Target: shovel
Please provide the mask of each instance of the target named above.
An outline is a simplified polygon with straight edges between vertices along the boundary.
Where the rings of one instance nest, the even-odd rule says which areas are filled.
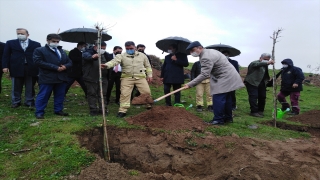
[[[162,96],[154,100],[154,104],[155,103],[173,94],[182,90],[186,89],[185,85],[184,87],[182,87],[176,90],[164,95],[165,96]]]

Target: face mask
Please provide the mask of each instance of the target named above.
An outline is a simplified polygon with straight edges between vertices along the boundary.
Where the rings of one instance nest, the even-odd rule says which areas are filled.
[[[226,58],[230,58],[228,57],[230,56],[226,55],[225,54]]]
[[[84,47],[80,49],[82,50],[80,51],[85,51],[86,48]]]
[[[289,66],[287,64],[283,64],[283,68],[287,68]]]
[[[174,52],[171,50],[166,51],[170,54],[172,54]]]
[[[22,34],[18,34],[17,37],[20,41],[25,41],[27,38],[27,36]]]
[[[50,42],[49,45],[51,48],[57,48],[59,45],[59,43],[54,43]]]
[[[118,52],[113,53],[116,54],[114,55],[120,54],[122,53],[118,51]]]
[[[270,60],[262,60],[262,62],[268,62]]]
[[[194,57],[198,57],[200,55],[198,53],[194,52],[193,52],[190,54]]]
[[[100,49],[100,54],[104,54],[106,51],[104,49]]]
[[[130,55],[133,55],[135,51],[136,50],[131,49],[130,50],[126,50],[126,53]]]
[[[140,52],[144,53],[144,50],[140,50],[142,49],[138,50]]]

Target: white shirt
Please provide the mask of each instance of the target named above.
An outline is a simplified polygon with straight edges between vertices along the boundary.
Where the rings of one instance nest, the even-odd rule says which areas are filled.
[[[29,39],[24,40],[26,41],[20,41],[20,44],[23,50],[25,51],[28,46],[29,40]],[[25,47],[24,48],[24,46],[25,46]]]
[[[119,65],[121,64],[116,65],[118,66],[118,72],[121,72],[122,70],[121,66]],[[115,71],[116,66],[112,69]],[[117,55],[113,54],[113,58]]]

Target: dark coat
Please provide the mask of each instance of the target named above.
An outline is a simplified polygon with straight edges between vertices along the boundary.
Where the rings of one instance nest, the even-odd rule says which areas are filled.
[[[63,51],[61,45],[58,49],[61,55],[61,60],[60,60],[55,52],[49,48],[47,44],[43,47],[42,47],[35,49],[33,56],[34,63],[39,67],[39,79],[38,83],[41,84],[51,84],[58,83],[67,82],[68,80],[67,70],[62,71],[58,73],[58,69],[60,65],[64,65],[68,70],[72,66],[72,62],[64,51]]]
[[[69,57],[72,62],[72,66],[68,71],[68,76],[74,78],[78,78],[82,77],[82,52],[77,48],[75,48],[69,52]]]
[[[2,57],[4,52],[5,44],[6,43],[0,42],[0,70],[1,72],[0,73],[3,73],[2,68],[3,70],[2,65]]]
[[[191,71],[191,80],[195,79],[201,72],[201,66],[200,61],[196,61],[193,65]]]
[[[239,73],[239,65],[237,61],[235,60],[231,60],[233,59],[228,58],[229,62],[234,66],[238,73]]]
[[[187,55],[182,53],[179,53],[175,54],[177,59],[178,60],[174,61],[170,58],[174,55],[170,54],[166,56],[165,57],[164,63],[161,70],[161,78],[163,78],[163,83],[179,84],[183,84],[184,82],[184,67],[186,67],[189,65]]]
[[[281,83],[281,87],[280,91],[282,91],[297,92],[302,91],[302,82],[304,79],[305,78],[301,68],[297,67],[296,68],[293,64],[293,61],[290,59],[286,59],[281,62],[282,63],[288,64],[288,66],[287,68],[283,68],[281,75],[282,80]],[[292,86],[294,83],[298,84],[298,86],[297,88],[293,88]]]
[[[101,67],[99,65],[98,59],[93,59],[92,56],[98,52],[91,48],[87,49],[83,54],[83,80],[85,81],[97,83],[99,82],[100,75],[99,74],[99,70]],[[108,70],[106,69],[101,69],[103,81],[107,81],[108,79]],[[108,55],[104,54],[105,55],[101,56],[101,64],[103,64],[107,62],[106,57]]]
[[[33,57],[34,50],[39,47],[41,47],[41,44],[35,41],[28,39],[28,46],[25,52],[21,46],[20,41],[21,40],[15,39],[14,40],[10,40],[6,43],[3,56],[2,63],[2,68],[9,68],[11,78],[12,77],[23,77],[25,76],[24,71],[25,73],[24,68],[28,68],[28,76],[33,76],[33,77],[37,76],[39,71],[38,70],[37,66],[34,64]],[[26,67],[25,64],[25,58],[26,60],[28,65]]]

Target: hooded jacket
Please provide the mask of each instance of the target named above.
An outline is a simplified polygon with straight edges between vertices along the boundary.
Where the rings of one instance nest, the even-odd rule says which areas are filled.
[[[301,69],[302,68],[296,67],[293,65],[293,61],[290,59],[285,59],[280,63],[285,64],[289,65],[288,66],[287,68],[283,68],[281,75],[282,80],[281,83],[281,87],[280,91],[282,91],[297,92],[302,91],[302,83],[305,77]],[[297,88],[293,88],[292,85],[296,83],[298,86]]]

